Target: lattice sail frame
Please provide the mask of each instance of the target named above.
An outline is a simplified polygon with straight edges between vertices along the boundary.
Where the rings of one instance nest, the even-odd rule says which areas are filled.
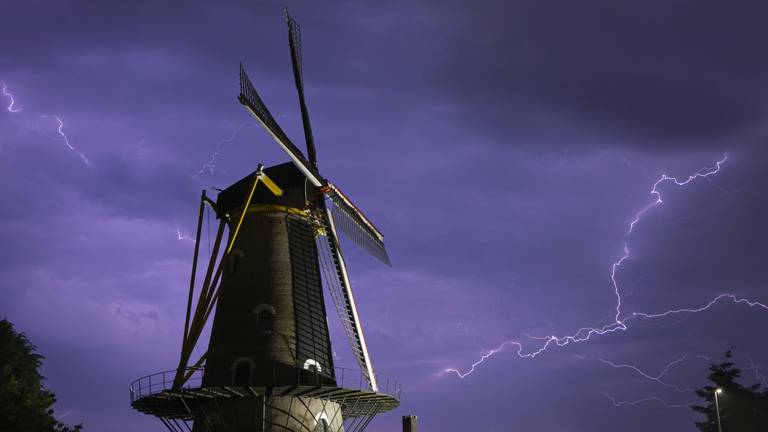
[[[316,240],[320,265],[326,285],[356,361],[370,388],[374,391],[378,391],[378,386],[370,357],[368,352],[362,327],[357,311],[344,260],[338,241],[335,226],[327,207],[325,212],[319,210],[314,213],[317,223],[320,227]]]
[[[391,263],[383,241],[383,236],[378,230],[348,198],[334,185],[330,184],[328,195],[332,204],[331,211],[336,227],[340,229],[345,235],[359,246],[387,265],[391,265]]]
[[[295,165],[316,187],[320,187],[332,203],[332,211],[334,219],[341,231],[362,248],[387,265],[391,265],[384,243],[382,234],[336,185],[330,183],[319,174],[315,166],[307,161],[302,153],[286,135],[277,123],[255,89],[242,64],[240,64],[240,82],[241,92],[239,99],[261,123],[290,157]]]
[[[291,50],[292,59],[296,72],[297,72],[295,76],[298,86],[303,89],[303,73],[302,62],[301,39],[301,32],[299,24],[288,13],[287,9],[285,9],[285,17],[289,30],[289,46]]]
[[[289,156],[299,158],[301,162],[305,162],[304,156],[301,152],[286,135],[274,118],[264,103],[253,85],[244,68],[241,62],[239,75],[240,79],[240,93],[239,98],[240,102],[251,110],[254,115],[273,136],[276,141],[282,146],[286,147],[289,152]],[[318,180],[316,186],[321,186]],[[316,174],[315,179],[320,176]]]

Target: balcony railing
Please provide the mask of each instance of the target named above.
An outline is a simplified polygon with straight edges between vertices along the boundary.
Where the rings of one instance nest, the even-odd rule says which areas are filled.
[[[323,374],[297,368],[295,382],[281,383],[285,385],[311,386],[324,387],[341,387],[356,390],[369,390],[366,379],[360,370],[336,367],[335,372],[335,386],[328,383],[328,378]],[[177,370],[169,370],[145,376],[132,382],[129,389],[132,403],[137,400],[147,396],[159,394],[172,389]],[[402,389],[400,383],[377,374],[376,378],[379,385],[378,393],[388,394],[399,401]],[[204,368],[187,368],[186,373],[190,375],[181,390],[192,389],[197,389],[202,387]]]

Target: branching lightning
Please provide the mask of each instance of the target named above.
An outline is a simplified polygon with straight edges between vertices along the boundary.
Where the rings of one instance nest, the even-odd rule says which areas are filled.
[[[617,300],[615,319],[615,325],[620,326],[623,331],[626,327],[620,318],[621,312],[622,300],[616,276],[618,270],[630,256],[629,242],[628,238],[633,232],[636,226],[647,212],[653,208],[663,204],[663,200],[658,186],[666,182],[672,182],[677,186],[684,186],[699,178],[705,178],[719,173],[721,167],[727,160],[727,153],[723,158],[716,162],[715,167],[708,167],[702,168],[682,181],[675,177],[671,177],[664,174],[653,184],[650,193],[656,199],[636,213],[634,219],[630,222],[629,227],[623,238],[623,249],[624,253],[618,261],[614,262],[611,268],[611,279]]]
[[[445,368],[442,373],[452,373],[463,379],[470,375],[486,360],[510,347],[515,347],[517,355],[521,358],[534,358],[554,344],[561,347],[569,344],[587,341],[594,335],[600,335],[626,330],[628,321],[634,318],[659,318],[674,314],[703,312],[711,307],[720,300],[727,298],[738,304],[745,304],[751,307],[768,308],[765,304],[737,297],[733,294],[727,293],[721,294],[704,306],[697,308],[682,308],[659,313],[650,313],[634,312],[622,318],[622,297],[617,278],[617,272],[630,257],[629,237],[643,218],[650,210],[664,203],[659,188],[662,184],[671,183],[679,187],[685,186],[697,179],[710,177],[718,173],[723,165],[727,160],[727,153],[712,167],[703,167],[687,178],[681,179],[664,174],[655,181],[650,189],[650,193],[655,199],[639,210],[633,217],[623,238],[623,254],[611,266],[610,276],[616,301],[615,312],[612,322],[601,327],[584,327],[579,329],[571,335],[561,336],[552,335],[541,337],[528,336],[528,339],[543,341],[543,344],[533,351],[524,352],[522,343],[517,340],[509,340],[486,352],[464,372],[454,368]],[[654,379],[651,375],[644,374],[648,378]],[[641,372],[637,367],[636,371]]]
[[[628,369],[633,371],[642,377],[648,380],[674,390],[679,393],[693,393],[695,389],[684,389],[678,386],[662,380],[662,379],[673,367],[678,365],[690,358],[695,358],[707,361],[711,361],[708,356],[697,354],[686,354],[666,364],[658,374],[653,375],[632,364],[619,364],[600,358],[596,359],[600,362],[615,369]],[[690,407],[694,403],[678,404],[674,404],[670,403],[658,396],[651,396],[635,400],[623,401],[618,401],[612,396],[607,394],[605,395],[615,407],[632,406],[647,402],[657,402],[668,408],[679,408]],[[585,359],[584,355],[578,358]]]
[[[765,374],[762,373],[761,370],[768,370],[768,367],[760,366],[755,364],[753,359],[749,357],[750,366],[743,369],[745,370],[754,372],[755,376],[755,380],[763,385],[763,387],[768,388],[768,380]]]
[[[208,171],[210,175],[214,174],[216,167],[216,158],[221,154],[223,145],[232,142],[243,128],[251,122],[246,122],[241,124],[236,128],[229,138],[219,141],[216,145],[216,149],[211,155],[208,162],[202,165],[201,169],[192,177],[197,177]]]
[[[176,228],[178,240],[190,241],[194,243],[195,241],[195,239],[184,233],[183,233],[179,227]]]
[[[491,357],[495,354],[502,351],[508,346],[516,346],[518,349],[518,356],[523,346],[519,342],[515,341],[505,341],[495,348],[482,355],[480,359],[471,365],[471,366],[467,371],[463,373],[456,369],[452,368],[448,368],[443,371],[446,373],[455,373],[458,377],[462,379],[471,374],[475,371],[475,369],[487,359]]]
[[[684,354],[684,355],[670,362],[656,375],[652,375],[644,371],[635,365],[629,364],[618,364],[601,358],[597,359],[600,362],[616,369],[630,369],[646,379],[657,383],[663,386],[673,389],[679,393],[688,393],[694,391],[691,389],[684,389],[678,386],[662,380],[665,374],[668,373],[671,368],[683,362],[690,357],[700,358],[705,360],[709,360],[709,357],[701,355],[697,355],[693,356],[689,354]]]
[[[685,308],[670,310],[663,312],[650,314],[652,313],[633,312],[632,317],[653,318],[659,318],[681,313],[695,313],[702,312],[710,308],[722,299],[729,299],[736,304],[745,304],[750,307],[759,307],[768,310],[768,305],[755,301],[751,301],[745,298],[740,298],[733,294],[728,293],[724,293],[719,295],[702,307],[696,308]]]
[[[91,163],[83,153],[79,151],[70,143],[69,139],[63,130],[64,124],[61,118],[57,115],[43,115],[42,118],[45,119],[51,118],[55,119],[58,124],[57,131],[62,140],[70,151],[78,155],[85,164],[90,167]],[[23,110],[15,107],[16,101],[13,95],[8,90],[6,83],[2,82],[2,95],[6,96],[10,101],[9,105],[5,109],[11,113],[17,113]]]
[[[610,400],[613,405],[617,407],[638,405],[642,403],[654,401],[660,403],[667,408],[690,408],[694,403],[694,402],[682,404],[674,404],[670,403],[659,397],[652,396],[636,400],[628,401],[618,401],[612,396],[608,394],[604,395]]]

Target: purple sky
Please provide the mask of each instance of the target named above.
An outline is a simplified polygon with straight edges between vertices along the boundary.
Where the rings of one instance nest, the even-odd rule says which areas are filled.
[[[768,365],[767,309],[724,299],[703,312],[626,321],[626,328],[558,348],[554,343],[533,359],[516,355],[538,351],[546,341],[526,336],[564,336],[613,323],[616,302],[610,266],[622,257],[625,233],[637,212],[655,201],[649,190],[663,173],[683,179],[729,155],[718,174],[678,187],[668,181],[658,186],[665,203],[648,209],[627,239],[631,254],[615,274],[622,300],[621,316],[704,306],[723,292],[768,304],[766,267],[768,67],[765,2],[653,1],[499,1],[483,3],[432,0],[419,2],[287,2],[302,27],[305,82],[321,172],[344,189],[385,234],[394,267],[387,268],[348,243],[345,249],[376,371],[405,382],[401,409],[375,420],[370,431],[398,431],[400,414],[418,414],[421,430],[538,431],[695,431],[691,409],[664,407],[697,401],[687,390],[705,384],[707,356],[714,362],[733,344],[738,365]],[[219,2],[20,2],[2,7],[0,31],[0,80],[15,100],[0,94],[0,197],[0,311],[30,337],[44,356],[48,386],[58,394],[57,412],[67,423],[85,422],[87,431],[163,430],[159,421],[129,409],[128,384],[137,377],[176,366],[193,244],[177,235],[194,233],[200,188],[227,186],[255,168],[288,160],[236,101],[238,61],[243,61],[267,105],[298,146],[304,146],[282,11],[283,2]],[[337,365],[353,367],[343,336],[336,334]],[[463,380],[445,368],[466,372],[484,353],[503,346]],[[744,383],[754,383],[757,375],[746,370]],[[667,364],[688,354],[656,380]],[[215,152],[214,169],[204,169]]]

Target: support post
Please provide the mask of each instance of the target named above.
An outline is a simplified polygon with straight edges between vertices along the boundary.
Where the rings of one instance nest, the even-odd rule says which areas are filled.
[[[417,432],[417,416],[413,415],[407,415],[402,417],[402,432]]]
[[[201,288],[195,313],[190,324],[190,328],[186,339],[182,345],[181,355],[174,382],[173,389],[179,389],[183,383],[182,381],[188,360],[195,345],[204,324],[199,322],[208,306],[207,304],[203,304],[207,297],[209,288],[208,286],[212,275],[223,233],[226,223],[222,218],[217,234],[205,279]]]
[[[188,336],[190,315],[194,289],[198,258],[204,208],[206,196],[206,191],[203,189],[201,193],[201,197],[199,209],[199,215],[197,227],[193,258],[192,270],[189,291],[185,320],[183,340],[182,345],[186,342]]]

